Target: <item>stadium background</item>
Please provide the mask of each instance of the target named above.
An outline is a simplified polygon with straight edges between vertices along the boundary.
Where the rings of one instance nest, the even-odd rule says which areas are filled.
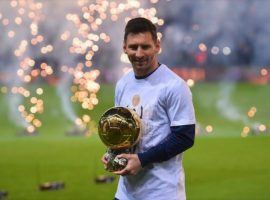
[[[159,59],[186,80],[192,91],[197,119],[196,143],[194,147],[185,153],[184,165],[186,174],[187,194],[190,199],[268,199],[270,195],[268,188],[270,177],[269,141],[270,111],[269,98],[270,94],[269,41],[269,11],[270,5],[268,1],[250,0],[233,1],[221,0],[178,1],[174,0],[160,1],[156,0],[142,1],[133,0],[103,1],[97,0],[59,1],[5,0],[0,2],[0,106],[0,199],[111,199],[116,188],[117,179],[110,183],[96,183],[96,177],[112,175],[104,171],[100,158],[106,149],[98,138],[96,125],[101,114],[113,105],[114,86],[117,79],[131,69],[126,57],[121,50],[124,24],[130,17],[141,16],[147,17],[157,24],[162,44],[162,50]],[[39,185],[48,182],[64,183],[64,187],[54,188],[54,191],[40,191]]]

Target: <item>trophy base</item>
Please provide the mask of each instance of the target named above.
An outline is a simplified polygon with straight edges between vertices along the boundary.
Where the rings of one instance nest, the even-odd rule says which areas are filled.
[[[110,172],[118,171],[124,169],[126,166],[128,162],[129,161],[125,158],[117,158],[116,156],[123,153],[130,153],[130,151],[129,149],[119,150],[108,149],[106,154],[105,157],[105,158],[108,162],[106,170]]]

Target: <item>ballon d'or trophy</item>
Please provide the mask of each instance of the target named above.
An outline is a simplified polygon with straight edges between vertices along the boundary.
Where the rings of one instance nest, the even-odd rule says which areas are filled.
[[[116,158],[117,155],[124,153],[132,153],[132,148],[138,141],[140,137],[140,133],[141,127],[140,129],[141,122],[140,124],[140,119],[136,112],[130,109],[122,107],[113,107],[106,111],[101,117],[99,121],[98,130],[99,136],[102,141],[108,148],[105,158],[108,162],[106,170],[111,172],[120,170],[124,168],[127,164],[128,160],[124,158]]]

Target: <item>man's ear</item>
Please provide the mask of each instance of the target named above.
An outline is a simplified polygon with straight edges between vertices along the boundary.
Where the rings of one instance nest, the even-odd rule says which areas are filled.
[[[156,45],[156,53],[160,53],[161,47],[160,40],[158,38],[155,45]]]
[[[126,43],[124,41],[123,45],[123,49],[124,53],[127,53],[126,47]]]

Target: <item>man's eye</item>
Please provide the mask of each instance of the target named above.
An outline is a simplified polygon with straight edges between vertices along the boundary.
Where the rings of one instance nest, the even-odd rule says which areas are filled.
[[[129,46],[130,49],[135,50],[139,47],[137,46]]]
[[[145,50],[150,48],[150,46],[148,45],[143,45],[142,48],[143,49]]]

